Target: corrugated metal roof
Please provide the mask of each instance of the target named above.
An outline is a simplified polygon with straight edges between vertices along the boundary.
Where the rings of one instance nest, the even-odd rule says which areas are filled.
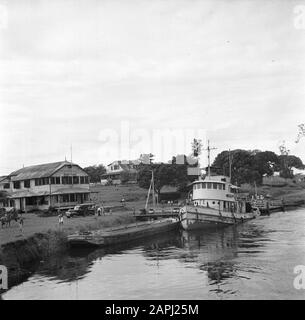
[[[49,194],[47,191],[43,191],[35,192],[28,190],[22,190],[24,191],[19,191],[13,192],[9,194],[9,198],[14,198],[12,199],[28,197],[41,196],[45,196]]]
[[[161,194],[168,193],[179,193],[178,188],[174,186],[166,185],[162,187],[160,191]]]
[[[60,161],[62,162],[57,162],[38,165],[31,166],[23,168],[13,172],[10,174],[12,182],[13,181],[24,180],[38,178],[48,177],[52,175],[52,174],[63,166],[72,163],[65,161]]]
[[[0,176],[0,182],[1,182],[7,179],[7,176]]]
[[[69,194],[80,193],[90,193],[90,190],[88,189],[76,187],[74,188],[75,187],[71,187],[69,188],[65,188],[59,189],[51,193],[53,195]]]

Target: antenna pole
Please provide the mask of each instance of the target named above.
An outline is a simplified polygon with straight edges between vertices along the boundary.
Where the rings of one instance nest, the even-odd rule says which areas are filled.
[[[208,151],[208,176],[209,178],[211,174],[210,165],[210,154],[211,150],[213,150],[218,149],[213,147],[212,149],[210,146],[209,139],[208,141],[208,145],[207,149],[204,149]]]

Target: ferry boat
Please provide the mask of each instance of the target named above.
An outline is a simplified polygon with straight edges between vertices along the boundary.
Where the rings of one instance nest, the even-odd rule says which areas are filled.
[[[188,230],[200,229],[204,227],[232,225],[254,218],[260,215],[260,209],[251,205],[251,203],[238,196],[239,187],[236,186],[231,183],[231,178],[224,175],[211,175],[210,160],[210,153],[211,149],[208,142],[208,148],[206,149],[208,152],[208,173],[203,180],[199,174],[199,179],[192,183],[192,198],[191,202],[180,209],[179,215],[183,229]],[[231,174],[231,158],[229,154],[230,172]]]
[[[180,209],[180,218],[183,229],[189,230],[218,225],[231,225],[257,217],[260,213],[259,208],[253,208],[246,200],[238,198],[238,187],[231,184],[229,177],[223,176],[212,176],[208,175],[204,180],[200,179],[192,183],[193,193],[191,203],[184,206]]]

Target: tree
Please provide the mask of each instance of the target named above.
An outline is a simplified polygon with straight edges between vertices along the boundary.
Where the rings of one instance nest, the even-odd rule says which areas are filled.
[[[101,164],[99,165],[95,165],[84,168],[84,170],[89,176],[91,182],[96,183],[101,181],[102,177],[102,175],[106,173],[106,168],[104,167],[105,166]]]
[[[193,154],[191,154],[195,157],[197,157],[201,154],[202,146],[202,141],[198,139],[195,139],[195,137],[191,145],[192,146],[192,150]]]
[[[253,168],[260,173],[261,176],[266,175],[271,176],[278,167],[280,162],[278,157],[274,152],[270,151],[266,151],[262,152],[258,152],[254,154],[253,159]]]
[[[187,167],[186,165],[172,164],[156,164],[148,165],[142,164],[139,169],[138,178],[138,183],[140,187],[148,189],[150,185],[152,173],[152,169],[154,172],[154,176],[155,192],[160,193],[161,188],[166,185],[169,185],[178,187],[179,191],[185,191],[188,183]]]
[[[254,183],[261,184],[263,175],[272,175],[276,167],[279,163],[278,157],[275,153],[270,151],[266,151],[262,152],[258,150],[253,151],[249,150],[236,149],[232,151],[224,151],[217,155],[212,166],[222,170],[223,174],[229,176],[230,169],[229,168],[229,156],[231,153],[231,178],[232,182],[239,184],[246,183]]]
[[[296,141],[294,142],[299,143],[300,139],[304,137],[305,137],[305,124],[301,124],[299,125],[298,126],[299,130]]]
[[[123,184],[127,183],[130,179],[130,173],[127,171],[123,171],[120,175],[120,179],[122,183]]]

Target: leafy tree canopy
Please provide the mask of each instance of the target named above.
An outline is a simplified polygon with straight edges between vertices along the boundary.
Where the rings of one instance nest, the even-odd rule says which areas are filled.
[[[101,181],[102,175],[106,173],[106,168],[104,167],[105,166],[101,164],[99,165],[95,165],[84,168],[84,171],[89,175],[90,181],[91,182],[95,183]]]
[[[154,176],[155,190],[159,193],[161,189],[164,185],[168,185],[177,186],[180,191],[185,191],[188,183],[187,167],[186,165],[172,164],[160,164],[155,164],[149,165],[141,164],[138,175],[138,182],[140,187],[148,189],[151,181],[152,169],[154,172]]]

